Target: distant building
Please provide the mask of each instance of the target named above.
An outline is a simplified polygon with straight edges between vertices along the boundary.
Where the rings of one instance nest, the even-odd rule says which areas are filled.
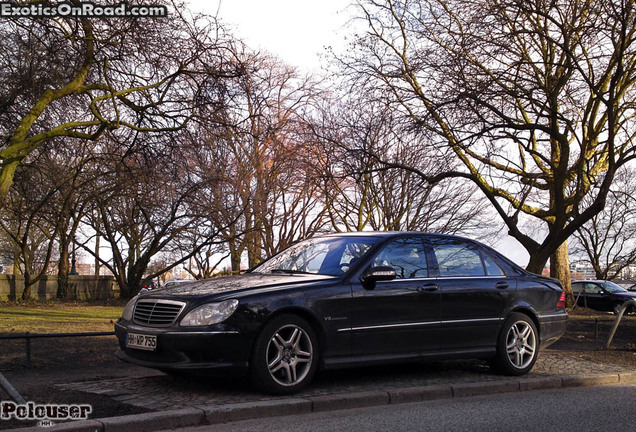
[[[620,278],[624,280],[632,280],[630,281],[636,280],[636,264],[631,264],[622,269],[619,275]]]
[[[570,268],[572,279],[577,280],[587,279],[592,280],[596,279],[596,272],[590,263],[583,261],[575,261],[570,264]],[[636,280],[636,264],[631,264],[622,269],[618,274],[616,279],[621,280]]]
[[[596,273],[594,269],[590,263],[583,261],[574,261],[570,263],[570,271],[573,279],[581,280],[584,279],[592,280],[596,279]]]

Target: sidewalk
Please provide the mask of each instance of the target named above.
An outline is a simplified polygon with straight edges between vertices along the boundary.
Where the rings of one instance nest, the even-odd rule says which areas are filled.
[[[539,389],[624,383],[636,383],[636,371],[632,367],[599,363],[582,359],[579,352],[548,350],[542,352],[532,372],[524,377],[506,377],[495,374],[481,361],[457,361],[352,369],[321,373],[307,390],[291,397],[268,396],[253,392],[245,382],[232,378],[189,378],[175,377],[151,372],[141,376],[57,384],[61,390],[71,390],[100,395],[151,411],[147,413],[58,424],[48,428],[31,427],[11,430],[108,432],[113,431],[154,431],[180,427],[219,423],[255,418],[307,413],[486,394],[525,391]]]

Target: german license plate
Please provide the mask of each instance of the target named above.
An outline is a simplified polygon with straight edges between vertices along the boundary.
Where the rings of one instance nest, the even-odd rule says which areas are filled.
[[[153,335],[147,335],[131,333],[128,333],[127,336],[126,346],[131,348],[154,351],[157,347],[157,337]]]

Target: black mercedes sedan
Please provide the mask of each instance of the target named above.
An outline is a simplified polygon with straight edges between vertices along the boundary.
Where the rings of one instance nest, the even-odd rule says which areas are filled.
[[[572,287],[577,305],[600,311],[610,311],[617,315],[622,305],[627,301],[636,299],[636,293],[628,290],[610,281],[600,280],[581,280],[572,282]],[[630,313],[634,312],[634,306],[629,306],[625,313]]]
[[[540,349],[554,342],[564,333],[567,319],[564,294],[559,281],[529,273],[490,248],[471,240],[455,236],[398,232],[361,232],[323,236],[302,241],[266,261],[246,274],[209,279],[143,293],[132,299],[115,325],[120,347],[116,355],[124,361],[169,372],[198,371],[217,369],[246,371],[257,388],[268,393],[286,394],[296,392],[307,385],[319,369],[326,369],[433,359],[472,358],[489,359],[491,364],[504,374],[520,375],[532,370]]]

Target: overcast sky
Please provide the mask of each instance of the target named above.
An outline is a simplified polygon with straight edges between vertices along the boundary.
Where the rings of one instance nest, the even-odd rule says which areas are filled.
[[[317,70],[321,65],[319,54],[325,54],[325,46],[333,46],[338,50],[344,48],[346,35],[350,32],[345,27],[351,14],[351,9],[347,0],[218,0],[189,0],[193,10],[213,15],[218,15],[224,23],[230,26],[233,33],[253,49],[262,49],[276,55],[289,64],[308,71]]]

